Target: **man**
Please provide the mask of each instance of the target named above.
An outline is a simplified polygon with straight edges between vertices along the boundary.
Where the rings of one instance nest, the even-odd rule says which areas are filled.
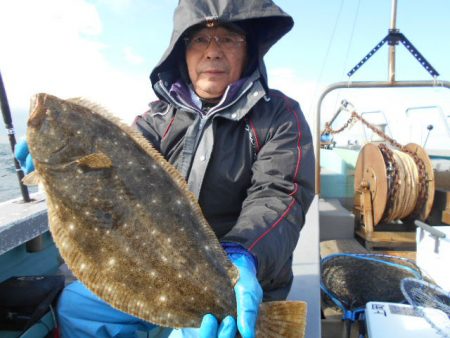
[[[237,318],[227,317],[220,323],[211,315],[206,315],[198,332],[183,330],[184,334],[199,334],[203,337],[234,337],[237,330],[244,337],[254,337],[258,306],[262,300],[281,300],[286,298],[292,283],[292,253],[297,243],[306,212],[313,197],[314,187],[314,161],[311,134],[307,123],[297,103],[280,92],[269,89],[263,57],[270,47],[292,28],[293,20],[270,0],[251,1],[245,0],[181,0],[175,12],[173,33],[168,49],[150,76],[153,87],[160,100],[152,103],[148,112],[136,118],[134,125],[179,171],[185,177],[191,191],[197,196],[202,210],[232,261],[239,269],[240,278],[235,287],[237,306]],[[80,282],[67,286],[60,299],[58,313],[63,336],[72,337],[85,336],[122,336],[133,333],[136,329],[149,328],[149,324],[114,310],[91,294]]]

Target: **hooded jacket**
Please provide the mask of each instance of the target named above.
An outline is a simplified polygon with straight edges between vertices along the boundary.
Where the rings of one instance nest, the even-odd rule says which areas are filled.
[[[269,89],[263,57],[273,44],[292,28],[294,20],[271,1],[267,0],[252,1],[244,0],[180,0],[174,15],[174,28],[169,46],[161,60],[151,73],[150,78],[154,89],[160,100],[152,103],[148,112],[136,118],[134,125],[180,172],[185,178],[191,191],[197,196],[203,213],[221,242],[238,244],[246,249],[256,258],[258,278],[264,291],[264,300],[286,299],[292,282],[292,256],[308,209],[314,194],[314,157],[310,129],[297,102],[278,91]],[[233,23],[244,29],[247,34],[248,67],[240,81],[230,85],[220,103],[209,110],[207,114],[195,105],[187,88],[189,80],[186,72],[185,53],[183,37],[194,26],[208,22],[222,24]]]

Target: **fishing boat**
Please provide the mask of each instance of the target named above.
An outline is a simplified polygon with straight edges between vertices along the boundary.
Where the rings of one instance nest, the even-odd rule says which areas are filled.
[[[450,333],[448,292],[450,285],[448,265],[450,239],[449,215],[450,207],[450,142],[449,108],[441,101],[415,106],[399,97],[395,100],[395,93],[403,89],[450,88],[450,82],[437,80],[439,74],[396,26],[397,12],[397,1],[393,0],[391,22],[388,34],[348,73],[349,81],[330,84],[322,93],[317,103],[316,146],[319,152],[316,176],[316,190],[320,198],[319,204],[322,310],[322,337],[448,337]],[[442,286],[441,293],[446,305],[438,307],[447,310],[440,325],[416,309],[419,302],[410,300],[407,278],[400,278],[410,268],[415,280],[426,279]],[[344,99],[329,120],[322,124],[324,102],[328,94],[338,91],[382,91],[384,108],[365,111]],[[389,47],[388,81],[351,81],[350,77],[385,44]],[[401,43],[431,75],[432,80],[396,81],[396,47]],[[406,300],[410,303],[404,308],[399,305]],[[383,282],[376,279],[386,273]],[[409,316],[404,309],[412,310]],[[400,296],[393,294],[401,290]],[[394,303],[387,299],[398,299]],[[430,306],[425,302],[419,305]]]
[[[325,89],[317,102],[315,150],[316,154],[316,195],[306,216],[306,222],[294,255],[294,281],[288,299],[305,301],[308,306],[306,332],[307,338],[330,337],[356,337],[360,336],[377,337],[401,336],[386,332],[385,324],[374,324],[364,333],[356,331],[354,326],[345,325],[345,313],[336,309],[325,309],[321,266],[326,258],[336,254],[361,254],[390,255],[416,261],[419,257],[420,238],[431,237],[436,248],[440,250],[449,243],[450,233],[444,229],[450,222],[450,174],[449,121],[450,111],[447,107],[434,104],[423,106],[409,106],[395,113],[402,114],[403,121],[410,120],[412,128],[425,125],[425,129],[420,130],[420,139],[408,140],[408,136],[394,138],[395,123],[391,113],[382,110],[370,111],[361,111],[351,102],[345,101],[335,109],[336,113],[324,123],[323,103],[329,94],[338,90],[366,90],[370,88],[392,90],[403,88],[450,88],[450,82],[437,80],[437,72],[396,27],[397,1],[392,0],[392,18],[389,33],[356,67],[349,72],[350,76],[362,66],[366,60],[386,43],[389,45],[389,72],[387,81],[350,81],[334,83]],[[39,191],[29,195],[25,187],[21,187],[22,197],[0,203],[0,283],[16,275],[25,279],[38,279],[42,276],[64,276],[67,284],[73,278],[61,258],[49,232],[45,194]],[[430,192],[422,199],[426,204],[426,217],[411,218],[405,226],[396,218],[387,224],[382,224],[385,209],[393,195],[381,194],[381,181],[393,180],[378,144],[388,143],[393,140],[402,146],[414,142],[420,145],[422,161],[429,163],[424,173],[428,176],[427,186]],[[397,81],[395,77],[395,52],[398,43],[403,44],[424,66],[433,78],[428,81]],[[24,331],[13,329],[0,331],[0,336],[6,338],[15,337],[32,338],[48,337],[57,325],[53,308],[48,305],[36,321]],[[340,120],[348,121],[352,117],[348,124],[359,125],[359,134],[356,127],[338,132]],[[2,112],[8,111],[6,95],[2,87]],[[425,262],[430,270],[437,255]],[[10,313],[19,321],[26,322],[28,318],[19,318],[18,314]],[[361,320],[367,329],[367,324],[362,316],[353,320]],[[413,328],[408,333],[408,337],[415,337]],[[10,118],[6,123],[12,131],[12,123]],[[441,267],[448,266],[448,262],[439,262]],[[22,178],[17,161],[18,178]],[[438,137],[440,147],[432,140]],[[406,231],[391,230],[397,226]],[[11,131],[10,139],[15,137]],[[142,332],[144,338],[148,333]]]

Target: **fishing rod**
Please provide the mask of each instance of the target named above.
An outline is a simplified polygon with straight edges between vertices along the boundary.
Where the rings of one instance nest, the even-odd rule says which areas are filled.
[[[5,88],[2,77],[1,72],[0,73],[0,97],[1,109],[2,113],[10,144],[13,155],[16,143],[16,141],[12,121],[11,114],[6,94]],[[17,159],[13,156],[15,166],[21,192],[24,202],[31,202],[29,195],[28,189],[22,182],[24,175],[23,171]]]

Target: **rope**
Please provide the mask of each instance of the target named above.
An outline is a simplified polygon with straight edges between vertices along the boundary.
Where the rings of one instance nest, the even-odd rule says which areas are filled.
[[[424,161],[415,153],[392,138],[358,114],[351,103],[342,101],[342,106],[346,111],[351,112],[350,118],[345,122],[341,128],[335,129],[331,127],[331,122],[326,122],[325,127],[321,134],[337,134],[352,126],[358,121],[360,122],[398,150],[391,149],[384,144],[379,144],[379,148],[382,154],[386,164],[388,177],[388,202],[382,218],[382,223],[389,223],[395,220],[403,219],[408,217],[414,218],[419,216],[427,200],[428,182],[426,169]]]
[[[388,223],[394,220],[403,219],[410,215],[415,209],[418,199],[420,186],[419,185],[419,172],[416,164],[413,158],[407,153],[397,150],[392,150],[393,154],[393,158],[398,169],[398,176],[397,180],[394,180],[394,184],[399,184],[393,195],[387,203],[392,205],[391,209],[385,217]]]

